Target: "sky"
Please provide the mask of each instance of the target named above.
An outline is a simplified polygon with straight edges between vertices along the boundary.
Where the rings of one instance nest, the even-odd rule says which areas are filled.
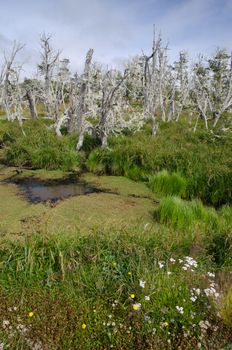
[[[40,49],[39,42],[40,34],[44,32],[52,35],[53,47],[62,51],[61,58],[70,58],[72,71],[81,72],[87,50],[93,47],[95,60],[116,68],[121,68],[125,61],[138,54],[151,52],[153,29],[153,24],[161,31],[164,42],[169,44],[169,52],[170,60],[177,59],[179,50],[186,50],[194,61],[199,53],[210,54],[218,47],[222,47],[232,50],[232,0],[0,0],[0,61],[4,51],[9,52],[14,39],[26,45],[20,55],[19,59],[24,62],[24,76],[36,70],[36,65],[40,59]]]

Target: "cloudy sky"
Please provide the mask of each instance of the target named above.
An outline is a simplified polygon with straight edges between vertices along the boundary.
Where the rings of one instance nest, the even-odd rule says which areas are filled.
[[[163,40],[169,43],[169,49],[170,58],[174,59],[179,51],[185,49],[194,57],[200,52],[207,54],[211,53],[219,46],[232,50],[232,0],[0,0],[0,55],[5,51],[9,50],[14,39],[26,44],[24,51],[20,58],[25,61],[25,74],[32,70],[39,59],[39,37],[42,32],[51,33],[53,37],[53,47],[62,50],[62,56],[71,59],[71,67],[73,71],[81,69],[86,51],[90,48],[94,48],[95,59],[111,66],[121,66],[125,60],[143,51],[149,53],[151,48],[153,23],[162,31]]]

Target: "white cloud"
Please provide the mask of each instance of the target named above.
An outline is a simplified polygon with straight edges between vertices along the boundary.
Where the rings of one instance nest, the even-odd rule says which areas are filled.
[[[62,50],[62,56],[70,58],[73,70],[81,69],[86,52],[90,47],[95,49],[94,58],[106,64],[121,66],[124,60],[133,55],[140,54],[142,48],[146,52],[150,52],[152,39],[152,27],[154,22],[162,31],[164,39],[169,41],[171,57],[175,57],[180,49],[188,49],[192,55],[200,51],[209,52],[217,46],[232,46],[230,35],[232,26],[231,5],[231,0],[110,0],[60,0],[42,0],[38,1],[24,0],[9,0],[1,5],[0,33],[9,41],[5,42],[0,38],[0,49],[15,39],[27,44],[24,57],[28,62],[26,68],[32,70],[39,58],[39,34],[44,31],[53,34],[53,46]]]

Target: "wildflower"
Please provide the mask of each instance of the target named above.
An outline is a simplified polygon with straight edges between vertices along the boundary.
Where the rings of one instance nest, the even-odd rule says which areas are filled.
[[[156,328],[153,328],[152,331],[153,336],[156,332]]]
[[[200,327],[202,332],[206,332],[207,329],[211,326],[208,320],[204,320],[206,321],[200,321],[199,324]]]
[[[93,309],[93,313],[96,313],[96,309]]]
[[[18,324],[20,325],[17,325],[16,329],[22,334],[26,334],[28,330],[26,326],[22,324]]]
[[[135,311],[139,311],[141,307],[141,304],[140,303],[137,303],[133,304],[133,310]]]
[[[5,329],[10,325],[10,321],[8,320],[3,320],[3,328]]]
[[[164,262],[163,261],[159,261],[158,264],[160,269],[162,269],[164,266]]]
[[[87,326],[84,322],[81,327],[84,331],[85,330]]]
[[[188,265],[196,268],[197,266],[197,261],[195,261],[192,257],[186,256],[185,258],[187,263],[186,266]]]
[[[170,258],[170,262],[173,263],[175,263],[176,260],[172,258]]]
[[[131,293],[133,294],[130,294],[130,298],[133,299],[135,298],[135,294]]]
[[[129,271],[128,274],[130,277],[132,274],[132,272]]]
[[[139,285],[141,288],[145,288],[145,284],[146,282],[142,280],[139,281]]]
[[[215,277],[215,273],[208,272],[208,274],[207,272],[208,277],[214,278]]]
[[[177,311],[181,314],[185,313],[184,312],[183,307],[177,306],[176,307]]]
[[[170,324],[166,321],[162,324],[166,327],[170,326],[168,325]]]
[[[30,318],[33,317],[34,313],[32,311],[28,313],[28,315]]]
[[[170,272],[169,270],[167,273],[168,276],[172,274],[171,270]]]
[[[150,301],[150,296],[145,296],[145,300],[148,301]]]
[[[213,285],[210,285],[210,288],[208,288],[204,289],[204,291],[207,297],[210,296],[215,296],[213,297],[218,298],[220,295],[216,290]]]

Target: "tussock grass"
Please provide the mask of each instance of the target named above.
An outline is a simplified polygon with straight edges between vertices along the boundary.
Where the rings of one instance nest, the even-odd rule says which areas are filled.
[[[201,202],[197,200],[189,201],[182,200],[181,198],[173,196],[168,196],[161,199],[160,206],[155,210],[154,217],[162,223],[168,224],[178,229],[187,229],[192,228],[193,225],[197,223],[203,223],[211,227],[218,227],[218,216],[215,210],[212,208],[209,209],[205,208]]]
[[[89,169],[95,169],[98,173],[121,175],[127,176],[135,180],[146,180],[151,176],[163,170],[167,170],[170,174],[175,173],[180,173],[187,180],[185,195],[187,199],[199,198],[206,204],[217,206],[231,203],[232,173],[231,163],[232,159],[230,150],[232,145],[232,138],[230,133],[223,134],[221,131],[216,135],[199,130],[194,135],[188,123],[182,122],[178,123],[167,123],[160,126],[161,130],[158,136],[154,138],[149,135],[146,129],[145,130],[130,136],[126,136],[112,137],[110,141],[110,149],[106,151],[100,149],[91,151],[89,158],[92,163],[92,151],[95,159]]]
[[[42,168],[51,170],[58,169],[69,171],[77,168],[81,169],[83,164],[83,154],[76,154],[75,147],[76,137],[65,136],[59,139],[52,130],[48,129],[44,122],[36,121],[35,122],[25,123],[24,127],[25,137],[16,123],[13,123],[0,133],[0,144],[2,142],[4,162],[8,165],[17,165],[35,168]]]
[[[170,173],[166,170],[163,170],[154,175],[149,177],[149,181],[148,184],[152,191],[165,196],[170,195],[180,196],[181,197],[185,195],[186,190],[187,182],[180,173]]]

